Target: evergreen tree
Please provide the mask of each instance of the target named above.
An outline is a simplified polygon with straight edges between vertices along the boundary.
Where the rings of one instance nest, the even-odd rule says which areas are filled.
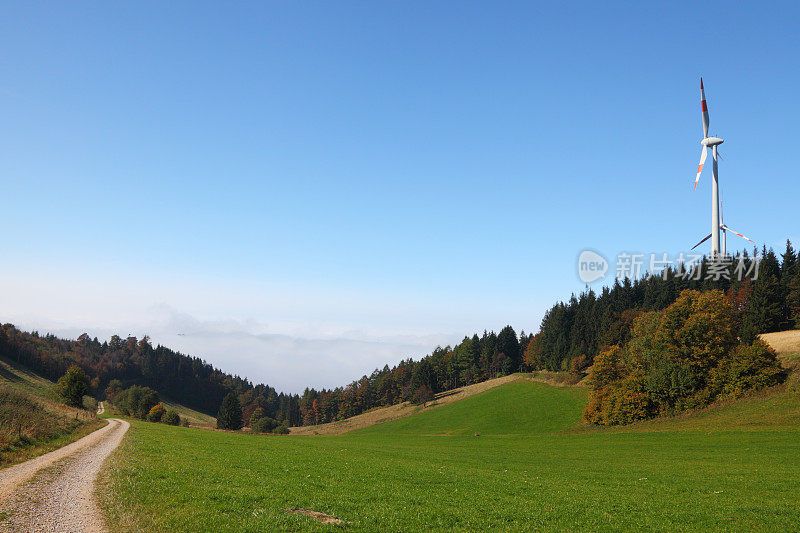
[[[217,429],[237,430],[241,429],[243,424],[243,418],[242,409],[237,394],[230,393],[225,396],[223,400],[217,416]]]
[[[521,361],[521,356],[518,337],[513,329],[509,324],[500,331],[497,337],[497,352],[505,355],[508,359],[510,363],[510,368],[506,368],[502,369],[504,373],[513,372],[519,369]]]

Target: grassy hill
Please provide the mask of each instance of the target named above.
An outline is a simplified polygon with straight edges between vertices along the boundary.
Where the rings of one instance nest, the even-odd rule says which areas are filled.
[[[192,409],[177,403],[168,400],[162,399],[162,402],[167,409],[174,409],[180,415],[182,419],[187,419],[192,427],[212,428],[216,428],[216,418],[201,412]]]
[[[338,435],[367,427],[418,414],[463,400],[504,384],[523,379],[523,374],[513,374],[450,390],[436,394],[434,401],[428,402],[423,405],[415,405],[408,402],[373,409],[361,414],[339,421],[324,424],[295,427],[290,428],[292,435]]]
[[[357,431],[356,434],[373,435],[472,435],[477,432],[483,435],[520,435],[544,433],[562,430],[581,423],[581,414],[586,404],[587,390],[582,388],[558,388],[554,386],[525,379],[521,379],[498,386],[482,393],[434,410],[427,410],[416,415],[376,425]]]

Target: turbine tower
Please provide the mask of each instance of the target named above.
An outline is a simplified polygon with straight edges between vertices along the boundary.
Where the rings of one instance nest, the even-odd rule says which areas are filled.
[[[701,78],[701,102],[703,133],[701,156],[694,185],[695,190],[696,188],[707,157],[708,147],[712,148],[712,229],[710,234],[695,245],[692,250],[710,238],[712,241],[711,258],[727,254],[726,245],[726,232],[729,231],[749,241],[754,242],[747,237],[728,228],[721,219],[721,206],[719,190],[718,165],[718,146],[724,142],[720,137],[709,137],[709,117],[702,77]],[[720,248],[720,232],[722,232],[722,248]]]

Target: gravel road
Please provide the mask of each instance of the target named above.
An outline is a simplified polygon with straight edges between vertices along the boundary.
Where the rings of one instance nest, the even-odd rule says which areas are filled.
[[[130,424],[120,419],[109,419],[108,425],[67,446],[4,470],[0,471],[0,530],[14,532],[96,532],[105,531],[101,512],[93,496],[94,482],[105,458],[118,446]]]

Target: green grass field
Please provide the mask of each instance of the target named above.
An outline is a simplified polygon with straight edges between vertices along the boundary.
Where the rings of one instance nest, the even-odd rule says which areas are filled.
[[[425,413],[340,436],[260,436],[181,428],[135,421],[128,436],[113,457],[102,481],[112,490],[102,491],[112,527],[123,530],[234,531],[345,529],[357,531],[374,531],[586,529],[595,530],[661,529],[680,530],[791,530],[799,523],[800,459],[797,399],[779,390],[693,415],[610,430],[589,428],[579,421],[586,391],[529,382],[515,382]],[[345,525],[322,525],[305,516],[287,514],[284,509],[297,507],[323,512],[350,522]],[[784,412],[764,417],[775,409]]]

